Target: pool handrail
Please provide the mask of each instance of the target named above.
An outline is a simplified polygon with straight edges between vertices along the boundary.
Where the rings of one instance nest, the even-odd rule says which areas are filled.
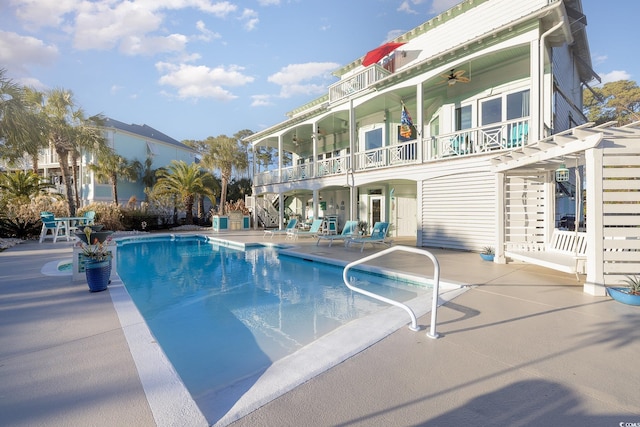
[[[402,303],[351,285],[347,279],[347,274],[350,269],[355,266],[399,250],[424,255],[431,259],[434,265],[433,292],[430,330],[427,334],[428,338],[440,338],[436,331],[436,327],[439,287],[439,281],[440,271],[439,264],[435,256],[430,252],[426,250],[410,247],[400,245],[392,247],[352,262],[345,266],[343,272],[343,281],[348,288],[354,291],[370,297],[404,309],[408,313],[411,318],[411,325],[409,328],[414,331],[420,331],[415,314],[411,308]]]

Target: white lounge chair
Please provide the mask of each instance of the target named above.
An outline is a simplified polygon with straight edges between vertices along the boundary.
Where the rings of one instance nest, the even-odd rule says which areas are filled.
[[[361,245],[360,251],[362,252],[366,244],[369,243],[373,245],[377,244],[381,244],[391,246],[392,241],[387,239],[386,235],[387,235],[389,223],[385,222],[376,222],[373,227],[371,235],[366,237],[356,238],[351,238],[344,244],[348,247],[352,245]]]
[[[314,220],[309,230],[307,231],[301,231],[297,228],[292,229],[287,231],[287,239],[296,239],[299,237],[316,237],[320,231],[323,221],[324,220]]]
[[[338,241],[343,240],[345,241],[350,238],[356,235],[357,229],[357,221],[347,221],[343,229],[341,234],[337,235],[338,234],[328,235],[318,235],[317,246],[322,241],[329,241],[329,246],[332,246],[333,241]]]
[[[293,219],[290,219],[285,229],[281,230],[273,229],[265,229],[264,232],[263,238],[269,235],[270,235],[272,239],[274,235],[285,235],[290,231],[294,229],[297,225],[297,219],[295,218],[291,218]]]

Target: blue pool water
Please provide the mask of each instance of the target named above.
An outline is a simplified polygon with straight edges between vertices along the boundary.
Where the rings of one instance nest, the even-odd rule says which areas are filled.
[[[273,363],[350,321],[379,311],[389,306],[348,290],[342,280],[342,268],[281,255],[273,248],[258,247],[241,250],[221,245],[203,237],[191,236],[178,238],[164,237],[125,240],[119,243],[117,254],[118,273],[136,306],[193,397],[211,396],[264,371]],[[355,271],[353,277],[358,286],[400,301],[407,301],[428,291],[424,288],[386,279],[380,276]]]

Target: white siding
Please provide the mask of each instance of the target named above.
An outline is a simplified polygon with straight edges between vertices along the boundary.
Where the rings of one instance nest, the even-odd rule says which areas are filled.
[[[437,177],[423,181],[422,186],[423,190],[421,212],[422,210],[422,246],[470,250],[480,250],[485,246],[493,246],[496,239],[496,179],[494,174],[484,170],[470,168],[464,173]]]
[[[480,35],[490,33],[494,30],[505,26],[519,18],[524,17],[548,5],[548,0],[492,0],[479,5],[449,21],[438,25],[438,17],[424,24],[428,28],[431,24],[434,28],[410,41],[407,45],[402,46],[401,50],[421,50],[418,61],[431,57],[454,47],[462,45]]]
[[[604,284],[609,285],[620,285],[627,275],[640,275],[640,178],[640,140],[630,140],[619,139],[604,149],[603,158],[603,181],[602,185],[603,215],[602,221],[603,229],[603,240]],[[587,216],[589,213],[589,206],[587,206]]]
[[[536,243],[543,244],[545,240],[544,230],[546,206],[545,187],[545,174],[527,174],[525,175],[506,175],[505,180],[505,242],[507,246],[522,243]]]

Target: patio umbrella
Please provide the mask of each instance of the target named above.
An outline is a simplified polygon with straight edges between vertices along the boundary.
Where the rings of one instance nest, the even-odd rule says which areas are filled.
[[[361,64],[366,67],[379,61],[386,56],[405,43],[401,42],[388,42],[368,52],[365,56]]]

